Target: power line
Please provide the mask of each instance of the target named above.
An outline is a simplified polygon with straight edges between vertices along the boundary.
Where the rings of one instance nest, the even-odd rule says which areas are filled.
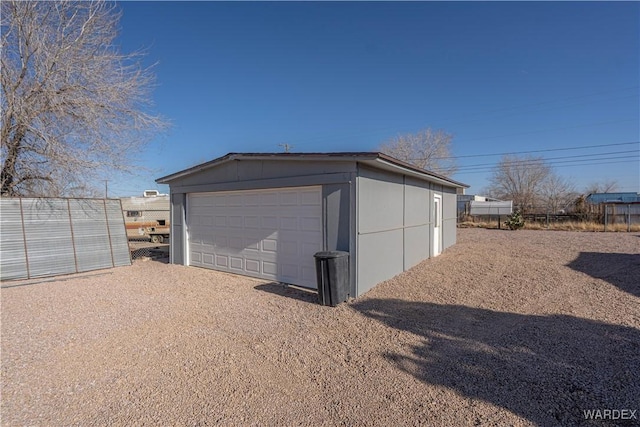
[[[517,163],[508,165],[505,166],[514,166],[518,167],[518,170],[528,170],[545,166],[552,166],[572,164],[582,164],[585,162],[592,162],[596,161],[601,162],[605,160],[627,159],[630,162],[636,162],[639,160],[630,160],[628,156],[615,156],[611,157],[605,157],[597,159],[588,159],[566,160],[554,162],[547,162],[541,161],[518,164]],[[483,171],[490,172],[495,170],[495,166],[492,167],[486,166],[483,167],[471,168],[464,170],[460,172],[473,171]]]
[[[592,166],[590,165],[598,166],[606,164],[611,164],[634,163],[638,163],[638,160],[621,160],[619,161],[608,162],[599,161],[594,163],[590,163],[570,164],[562,166],[563,168],[579,166]],[[486,170],[482,170],[466,171],[461,172],[460,175],[483,174],[485,174],[492,171],[494,169],[488,168]],[[534,168],[534,166],[527,167],[529,168],[524,168],[525,170]]]
[[[622,151],[604,152],[600,153],[588,154],[542,158],[541,158],[507,161],[501,161],[499,165],[512,165],[535,164],[540,164],[554,163],[553,160],[564,159],[569,159],[589,157],[607,156],[617,154],[629,154],[633,153],[638,154],[640,150],[626,150]],[[466,169],[473,169],[479,167],[490,166],[494,166],[496,163],[482,163],[484,164],[463,165],[457,170]],[[595,159],[583,159],[586,160],[597,160]]]
[[[635,142],[630,142],[606,144],[590,145],[585,146],[569,147],[548,149],[534,150],[514,152],[506,152],[486,154],[482,154],[466,155],[456,156],[438,157],[432,158],[433,160],[456,159],[464,158],[483,157],[501,156],[508,155],[527,154],[558,151],[579,150],[583,149],[607,147],[640,144],[640,141],[633,141]],[[414,160],[422,160],[420,159],[411,159]]]

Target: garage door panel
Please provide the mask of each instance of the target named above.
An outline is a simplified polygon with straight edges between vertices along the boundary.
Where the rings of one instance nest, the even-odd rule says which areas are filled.
[[[282,266],[282,274],[284,277],[288,277],[293,278],[298,277],[298,266],[294,264],[289,264],[283,263]]]
[[[321,219],[316,217],[303,217],[300,221],[300,230],[305,231],[320,232],[322,227],[321,223]]]
[[[293,256],[293,257],[297,256],[298,252],[298,242],[294,241],[288,241],[280,240],[280,247],[281,255],[284,256]]]
[[[242,271],[244,263],[243,262],[243,258],[235,257],[230,257],[230,268],[235,270],[239,270]]]
[[[260,205],[263,206],[278,206],[278,194],[276,193],[263,193],[259,195],[260,199]]]
[[[237,206],[235,207],[240,207],[244,205],[243,200],[244,202],[244,198],[242,194],[231,194],[226,197],[227,205],[228,206],[232,207]]]
[[[190,194],[187,209],[191,265],[234,272],[316,288],[314,253],[322,250],[321,187],[313,187]]]
[[[229,247],[229,239],[224,235],[218,235],[214,237],[213,242],[214,246],[221,247]]]
[[[311,205],[316,206],[320,206],[322,201],[321,198],[321,193],[314,191],[300,191],[300,205],[307,206]]]
[[[247,228],[252,228],[259,229],[259,217],[255,216],[248,216],[244,217],[244,227]]]
[[[248,272],[256,273],[260,273],[260,262],[259,260],[246,258],[245,260],[246,270]]]
[[[261,228],[269,230],[270,229],[274,229],[274,230],[278,228],[278,217],[276,216],[264,216],[260,218],[260,222]]]
[[[278,267],[276,263],[263,261],[262,265],[263,267],[263,273],[266,274],[270,275],[275,276],[278,274]]]
[[[228,227],[237,228],[241,228],[243,225],[243,220],[242,216],[238,215],[236,216],[231,216],[227,218]]]
[[[265,252],[271,252],[276,253],[277,251],[277,240],[273,239],[266,239],[262,241],[262,250]]]
[[[240,251],[244,249],[244,247],[242,243],[242,238],[238,237],[230,237],[228,242],[229,246],[230,249],[236,251]]]
[[[259,251],[259,248],[260,242],[255,240],[256,239],[245,239],[244,248],[243,250],[252,250]]]
[[[301,247],[302,248],[301,252],[304,258],[305,257],[313,257],[313,255],[317,252],[315,244],[307,242],[302,242]]]
[[[280,205],[283,206],[289,205],[296,206],[298,205],[298,193],[292,193],[286,192],[284,193],[280,193]]]
[[[313,267],[307,266],[303,266],[299,268],[301,269],[301,275],[304,281],[309,282],[316,282],[317,280],[315,266]]]
[[[228,257],[224,255],[220,255],[216,254],[215,257],[215,265],[218,267],[228,267]]]
[[[287,216],[285,217],[281,217],[280,220],[280,229],[283,230],[298,230],[298,217]]]

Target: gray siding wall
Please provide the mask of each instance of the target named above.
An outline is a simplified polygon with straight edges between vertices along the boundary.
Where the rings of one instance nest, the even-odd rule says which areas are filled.
[[[356,258],[357,280],[357,292],[358,296],[373,288],[377,284],[404,271],[404,176],[383,171],[375,170],[360,166],[357,181],[357,253]]]
[[[442,187],[443,203],[443,250],[455,244],[456,243],[457,227],[457,213],[456,209],[457,205],[457,197],[455,188]]]
[[[432,213],[431,204],[432,196],[429,183],[409,177],[405,177],[404,227],[404,270],[407,270],[416,265],[423,260],[429,258],[431,254],[431,247],[429,242],[432,240],[432,234],[431,219]]]
[[[350,252],[350,258],[354,255],[351,249],[352,234],[354,230],[351,225],[351,184],[347,183],[324,185],[322,190],[323,204],[324,240],[324,250],[336,250]],[[350,296],[356,296],[355,277],[355,271],[352,267],[350,270]]]
[[[415,178],[372,169],[360,165],[357,180],[357,256],[356,260],[357,280],[357,296],[362,295],[377,284],[413,267],[423,260],[433,256],[433,220],[434,210],[433,195],[438,194],[442,195],[443,215],[441,243],[442,251],[456,242],[456,188],[426,182]]]
[[[174,264],[186,264],[186,229],[185,225],[186,203],[186,194],[182,193],[171,193],[170,218],[170,225],[171,229],[170,238],[170,262]]]

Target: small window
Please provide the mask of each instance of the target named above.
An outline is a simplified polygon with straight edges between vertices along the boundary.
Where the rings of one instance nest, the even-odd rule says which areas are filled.
[[[157,221],[159,226],[166,226],[166,220],[159,220]]]
[[[127,217],[140,217],[142,216],[142,212],[140,211],[127,211]]]

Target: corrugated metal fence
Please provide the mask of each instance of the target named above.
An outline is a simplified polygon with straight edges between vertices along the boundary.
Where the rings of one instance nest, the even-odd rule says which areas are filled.
[[[0,203],[0,280],[24,279],[82,272],[131,264],[131,260],[120,200],[108,199],[15,198],[1,198]]]
[[[640,202],[624,203],[626,202],[608,203],[606,202],[601,204],[604,208],[604,225],[606,230],[607,225],[622,224],[626,224],[629,232],[630,231],[631,225],[640,223]]]

